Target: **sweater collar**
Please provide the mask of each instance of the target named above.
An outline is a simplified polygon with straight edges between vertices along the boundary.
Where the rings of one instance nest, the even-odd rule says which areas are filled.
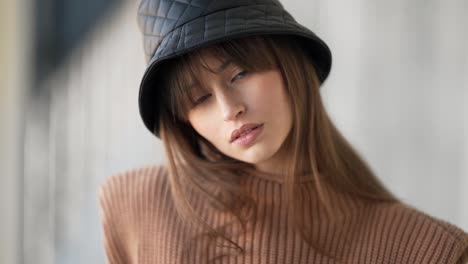
[[[285,182],[284,175],[261,171],[254,168],[251,168],[247,170],[247,174],[255,179],[282,184],[286,183]],[[310,174],[302,174],[298,176],[298,182],[301,183],[309,182],[313,181],[313,176]]]

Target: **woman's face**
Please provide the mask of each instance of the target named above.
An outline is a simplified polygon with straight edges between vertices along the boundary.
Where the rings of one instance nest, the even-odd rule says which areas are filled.
[[[198,92],[193,95],[194,101],[198,101],[188,114],[189,121],[195,130],[224,154],[235,159],[253,164],[258,170],[273,173],[277,173],[283,170],[283,161],[287,157],[280,148],[287,137],[292,127],[292,117],[291,108],[281,74],[278,70],[273,70],[261,72],[247,72],[232,63],[224,63],[210,55],[206,54],[203,60],[213,69],[223,69],[218,73],[213,73],[203,68],[200,78],[209,86],[202,88],[203,92]],[[256,134],[255,138],[249,142],[242,144],[240,139],[231,141],[231,136],[234,130],[238,129],[246,124],[260,124],[261,127],[251,132],[247,137]]]

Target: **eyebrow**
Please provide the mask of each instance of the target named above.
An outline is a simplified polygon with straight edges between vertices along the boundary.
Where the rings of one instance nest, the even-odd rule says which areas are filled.
[[[223,72],[231,63],[232,65],[232,60],[227,60],[225,61],[220,65],[216,71],[218,73]]]

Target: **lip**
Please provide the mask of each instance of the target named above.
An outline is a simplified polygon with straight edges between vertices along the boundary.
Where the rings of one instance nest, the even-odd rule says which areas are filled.
[[[238,138],[233,141],[233,144],[237,145],[241,147],[247,147],[253,144],[256,140],[261,134],[263,130],[263,125],[261,125],[246,134],[244,134]]]
[[[263,127],[263,122],[262,124],[258,124],[250,123],[249,124],[245,124],[238,129],[234,130],[231,134],[231,136],[230,143],[231,143],[237,140],[239,135],[243,133],[243,132],[253,128],[258,127],[258,128]],[[249,132],[247,135],[250,134]],[[244,136],[246,136],[245,134]]]

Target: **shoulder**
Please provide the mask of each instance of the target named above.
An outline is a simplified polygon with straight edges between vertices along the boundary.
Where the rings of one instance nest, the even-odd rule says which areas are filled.
[[[454,263],[452,264],[465,263],[468,261],[468,234],[460,228],[442,219],[435,217],[412,206],[404,203],[394,203],[388,204],[376,205],[374,214],[380,223],[378,228],[389,240],[392,258],[403,259],[409,263]]]
[[[149,165],[149,166],[134,168],[108,176],[100,186],[99,191],[99,198],[111,198],[115,199],[129,197],[135,198],[133,196],[149,189],[160,189],[166,185],[167,175],[167,168],[163,165]]]
[[[145,206],[157,204],[161,200],[161,196],[166,194],[168,190],[167,169],[164,165],[152,165],[149,166],[134,168],[111,175],[106,178],[99,188],[99,202],[105,213],[115,215],[129,215],[137,217],[144,213]]]

